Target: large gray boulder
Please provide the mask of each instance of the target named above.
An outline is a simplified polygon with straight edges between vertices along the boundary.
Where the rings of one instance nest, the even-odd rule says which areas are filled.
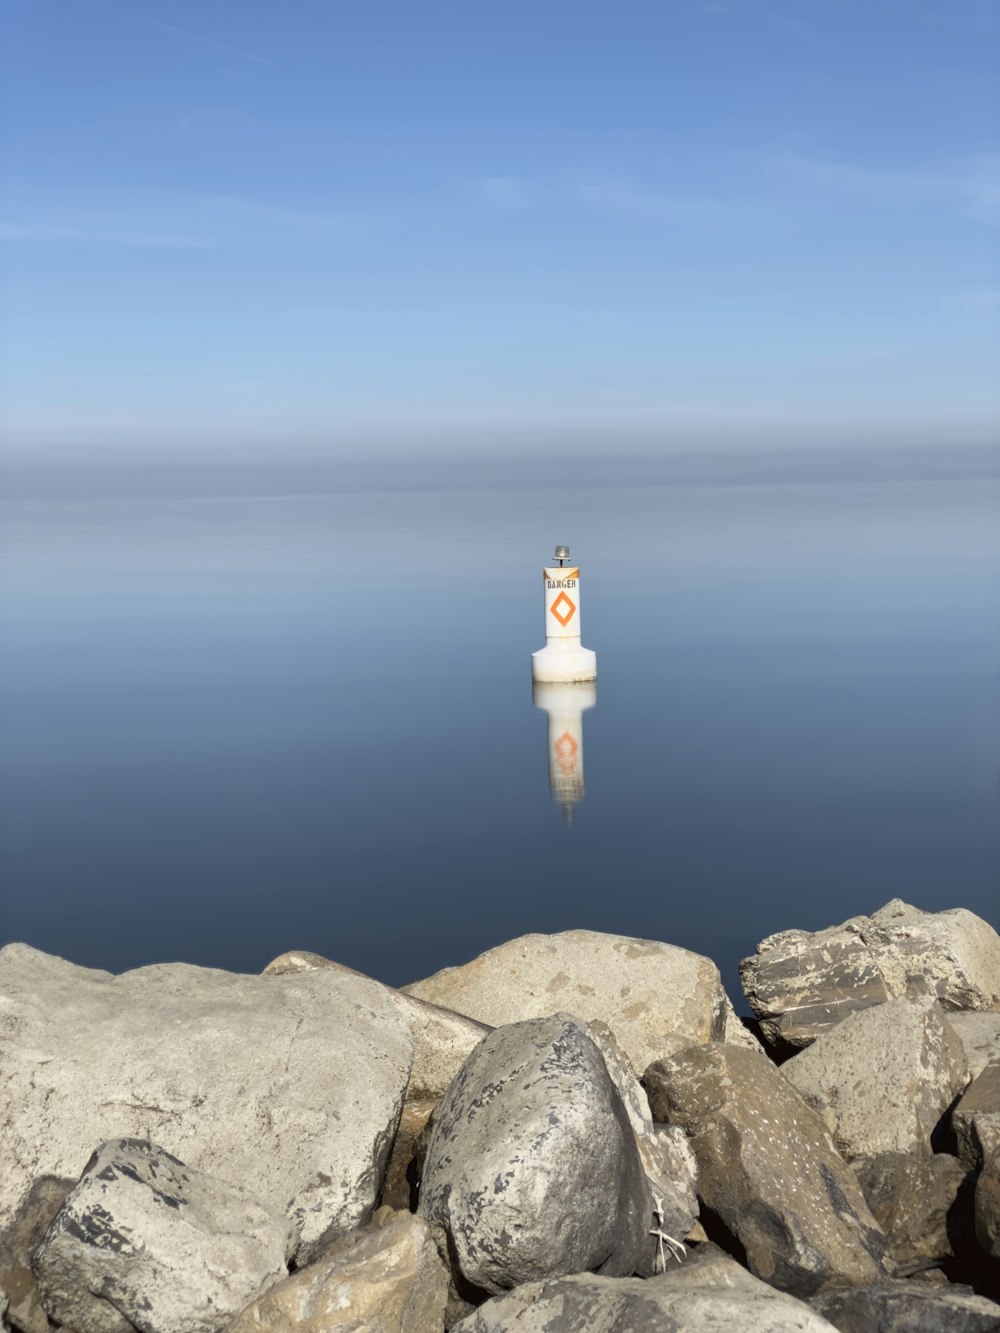
[[[904,1276],[936,1266],[955,1255],[953,1236],[963,1228],[958,1196],[969,1179],[966,1167],[956,1158],[944,1153],[929,1155],[889,1152],[854,1162],[854,1169],[871,1212],[888,1237],[897,1276]]]
[[[244,1190],[188,1167],[150,1142],[124,1138],[99,1147],[34,1254],[33,1265],[44,1307],[54,1322],[85,1333],[217,1333],[249,1301],[286,1275],[295,1230],[287,1218],[271,1213]]]
[[[1000,1063],[987,1066],[969,1086],[953,1110],[952,1119],[958,1146],[958,1155],[970,1169],[976,1169],[991,1156],[1000,1157]]]
[[[936,998],[948,1010],[992,1010],[1000,1007],[1000,937],[988,923],[963,908],[930,914],[895,899],[871,916],[862,916],[814,933],[792,929],[768,937],[759,944],[757,953],[740,963],[744,991],[768,1041],[804,1046],[853,1012],[905,996]]]
[[[884,1281],[867,1289],[832,1289],[813,1298],[809,1304],[842,1333],[996,1333],[1000,1328],[1000,1305],[986,1298],[974,1294],[970,1288],[954,1285],[937,1288],[921,1282],[899,1279]]]
[[[851,1014],[781,1066],[781,1071],[809,1105],[826,1119],[841,1152],[848,1158],[891,1152],[932,1151],[931,1137],[945,1113],[969,1082],[969,1072],[962,1045],[937,1002],[900,999]]]
[[[722,1038],[727,1027],[727,998],[716,966],[707,958],[669,944],[580,930],[551,935],[529,934],[492,949],[463,966],[450,968],[403,988],[405,992],[496,1027],[563,1011],[608,1023],[634,1068],[643,1071],[650,1062],[682,1046]]]
[[[771,1063],[752,1052],[719,1043],[693,1048],[649,1067],[643,1078],[655,1119],[684,1127],[699,1163],[701,1199],[745,1248],[749,1270],[773,1286],[806,1297],[832,1281],[867,1285],[881,1277],[887,1241],[865,1202],[856,1178],[837,1152],[827,1127]]]
[[[633,1134],[620,1095],[585,1024],[569,1015],[558,1015],[499,1028],[482,1041],[457,1076],[436,1113],[424,1166],[418,1214],[446,1230],[459,1276],[477,1288],[495,1294],[525,1282],[591,1269],[613,1275],[647,1271],[652,1260],[652,1201]]]
[[[410,1031],[414,1048],[413,1063],[405,1097],[407,1102],[439,1100],[466,1058],[491,1028],[464,1015],[420,999],[388,986],[382,986],[385,998],[394,1006]],[[264,968],[264,975],[286,975],[323,969],[347,977],[359,977],[373,985],[364,975],[315,953],[295,950],[280,955]]]
[[[249,1189],[272,1209],[287,1210],[301,1234],[303,1263],[327,1241],[361,1224],[372,1214],[410,1073],[413,1045],[409,1029],[379,983],[324,970],[271,978],[239,975],[180,964],[157,965],[116,976],[71,965],[20,944],[0,951],[0,1128],[0,1229],[7,1225],[33,1181],[43,1174],[78,1177],[96,1144],[118,1136],[151,1139],[188,1164]]]
[[[448,1272],[426,1222],[410,1214],[380,1207],[370,1225],[339,1239],[319,1260],[273,1286],[227,1325],[227,1333],[347,1333],[442,1333],[449,1286]]]
[[[680,1267],[650,1279],[612,1279],[586,1274],[527,1284],[509,1294],[492,1299],[454,1326],[454,1333],[731,1333],[732,1329],[758,1333],[831,1333],[832,1325],[800,1301],[763,1283],[713,1246],[705,1246]]]

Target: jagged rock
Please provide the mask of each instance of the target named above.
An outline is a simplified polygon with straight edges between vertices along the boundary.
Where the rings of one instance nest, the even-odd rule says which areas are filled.
[[[767,1041],[804,1046],[854,1012],[898,997],[937,998],[946,1010],[988,1010],[1000,1007],[1000,938],[989,924],[963,908],[929,914],[895,899],[871,916],[862,916],[814,933],[796,930],[780,932],[760,942],[757,953],[739,965],[746,995]]]
[[[1000,1064],[1000,1012],[955,1012],[948,1012],[948,1019],[962,1042],[964,1047],[972,1078],[977,1078],[989,1064]]]
[[[867,1289],[832,1289],[815,1296],[809,1303],[842,1333],[996,1333],[1000,1326],[1000,1307],[995,1302],[974,1294],[970,1288],[958,1286],[935,1287],[923,1282],[888,1279]]]
[[[953,1110],[952,1119],[958,1146],[958,1156],[971,1169],[977,1169],[989,1156],[1000,1155],[1000,1063],[987,1066],[969,1086]]]
[[[274,1215],[242,1189],[196,1171],[148,1141],[119,1138],[98,1148],[34,1254],[33,1267],[45,1310],[54,1321],[84,1333],[217,1333],[232,1315],[286,1274],[295,1231],[288,1218]]]
[[[701,1199],[745,1249],[749,1270],[770,1284],[797,1295],[810,1295],[831,1280],[866,1285],[881,1276],[888,1242],[869,1210],[854,1175],[836,1151],[828,1128],[770,1062],[747,1050],[718,1043],[693,1048],[651,1066],[643,1077],[655,1119],[685,1128],[698,1161]]]
[[[616,1086],[626,1109],[653,1198],[659,1227],[670,1236],[682,1240],[689,1235],[698,1218],[699,1207],[697,1194],[698,1176],[697,1163],[683,1130],[678,1127],[657,1125],[653,1120],[647,1094],[610,1028],[604,1023],[596,1021],[588,1025],[589,1031],[599,1048],[608,1071]]]
[[[9,1320],[23,1333],[49,1333],[50,1324],[42,1305],[31,1268],[31,1256],[76,1183],[75,1179],[45,1176],[36,1180],[16,1211],[12,1220],[0,1238],[0,1285],[9,1300]]]
[[[573,1272],[596,1270],[613,1275],[644,1271],[652,1261],[652,1201],[625,1107],[586,1025],[570,1015],[562,1014],[503,1027],[487,1036],[468,1059],[435,1114],[421,1185],[419,1214],[446,1229],[456,1268],[465,1282],[495,1294],[521,1283]]]
[[[848,1157],[871,1156],[884,1152],[931,1151],[931,1136],[943,1116],[970,1079],[964,1050],[938,1003],[898,999],[852,1014],[782,1065],[780,1070],[811,1107],[825,1118],[842,1153]]]
[[[335,1242],[322,1258],[272,1287],[227,1325],[227,1333],[377,1333],[443,1333],[449,1275],[426,1222],[408,1213],[380,1207],[370,1225]]]
[[[738,1045],[759,1054],[766,1054],[765,1049],[757,1038],[748,1028],[736,1013],[731,1002],[727,996],[725,1004],[725,1012],[723,1028],[721,1039],[724,1043]],[[659,1058],[663,1058],[667,1055],[675,1052],[663,1052]]]
[[[994,1153],[985,1161],[977,1181],[975,1195],[975,1230],[977,1239],[985,1252],[993,1259],[1000,1259],[1000,1153]]]
[[[461,1014],[385,985],[382,990],[409,1027],[414,1045],[413,1064],[406,1092],[406,1102],[439,1100],[468,1055],[492,1027]],[[289,951],[274,960],[264,969],[264,975],[281,975],[323,969],[372,982],[362,974],[313,953],[302,951]]]
[[[961,1228],[961,1220],[956,1214],[956,1201],[969,1176],[965,1166],[954,1157],[944,1154],[928,1156],[909,1153],[889,1152],[855,1162],[854,1169],[871,1212],[888,1237],[897,1275],[906,1276],[920,1270],[934,1267],[955,1253],[951,1232]]]
[[[438,1100],[405,1101],[382,1185],[379,1204],[408,1212],[415,1206],[419,1179],[422,1169],[427,1137],[427,1126],[434,1111],[439,1104]]]
[[[19,944],[0,951],[0,1100],[7,1112],[0,1124],[0,1227],[5,1226],[34,1179],[46,1174],[78,1176],[96,1144],[116,1135],[151,1138],[194,1167],[249,1188],[270,1207],[288,1211],[304,1238],[299,1257],[303,1263],[328,1240],[364,1222],[373,1210],[410,1073],[413,1045],[408,1028],[382,986],[365,978],[320,970],[289,976],[245,976],[179,964],[149,966],[120,976],[80,968]]]
[[[551,935],[531,934],[496,947],[463,966],[450,968],[403,988],[405,992],[496,1026],[568,1011],[588,1020],[603,1020],[610,1027],[636,1070],[681,1046],[722,1038],[726,1020],[726,997],[718,970],[709,959],[668,944],[580,930]]]
[[[9,1299],[5,1292],[0,1287],[0,1333],[10,1333],[10,1326],[6,1318],[9,1307]]]
[[[709,1245],[669,1273],[648,1279],[606,1278],[586,1274],[527,1284],[506,1295],[493,1298],[453,1327],[455,1333],[728,1333],[734,1329],[759,1333],[831,1333],[833,1326],[802,1302],[756,1279],[735,1261]]]

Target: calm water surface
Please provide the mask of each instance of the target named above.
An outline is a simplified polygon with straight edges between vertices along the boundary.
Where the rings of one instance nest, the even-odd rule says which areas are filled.
[[[830,924],[899,896],[931,910],[963,904],[998,925],[1000,482],[981,481],[337,495],[273,499],[7,503],[3,508],[4,568],[0,585],[0,867],[3,883],[0,935],[112,971],[164,959],[255,971],[288,947],[312,949],[396,984],[412,980],[518,934],[580,926],[671,941],[713,956],[734,991],[736,961],[772,930]],[[584,717],[586,793],[569,828],[548,788],[546,716],[532,706],[528,656],[543,641],[539,571],[556,541],[569,543],[584,572],[583,640],[599,654],[597,706]]]

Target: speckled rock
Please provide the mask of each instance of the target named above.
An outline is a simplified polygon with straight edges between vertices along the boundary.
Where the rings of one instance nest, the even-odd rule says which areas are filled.
[[[701,1199],[744,1247],[751,1272],[780,1289],[805,1297],[833,1280],[866,1286],[881,1276],[888,1243],[865,1202],[856,1178],[837,1152],[828,1128],[770,1062],[749,1051],[719,1043],[693,1048],[651,1066],[643,1077],[655,1119],[685,1128],[698,1161]]]
[[[243,1190],[187,1167],[152,1143],[124,1138],[99,1147],[34,1254],[33,1267],[44,1307],[53,1321],[82,1333],[215,1333],[244,1305],[285,1275],[295,1231],[286,1217],[274,1215]]]
[[[652,1200],[626,1110],[586,1025],[569,1015],[559,1015],[498,1028],[480,1043],[454,1081],[434,1117],[421,1186],[419,1214],[447,1231],[457,1275],[477,1288],[495,1294],[524,1282],[590,1269],[613,1275],[647,1271],[652,1262]]]
[[[886,1281],[867,1289],[835,1289],[818,1295],[809,1303],[842,1333],[996,1333],[1000,1328],[1000,1306],[986,1298],[975,1295],[970,1288],[956,1286],[936,1287],[920,1282],[899,1279]]]
[[[388,986],[382,986],[385,997],[392,1003],[410,1030],[414,1048],[413,1064],[405,1096],[407,1103],[440,1099],[467,1056],[491,1029],[488,1025]],[[274,959],[264,970],[264,975],[285,975],[323,969],[349,977],[361,977],[371,985],[380,985],[362,974],[313,953],[291,950]]]
[[[804,1046],[854,1012],[898,997],[937,998],[947,1010],[991,1010],[1000,1007],[1000,938],[990,925],[964,908],[929,914],[895,899],[871,916],[861,916],[815,933],[798,930],[783,931],[760,942],[757,953],[741,963],[740,971],[746,996],[768,1041]]]
[[[44,1176],[35,1181],[31,1189],[22,1201],[10,1223],[0,1238],[0,1285],[9,1299],[9,1318],[22,1333],[49,1333],[50,1323],[42,1305],[31,1267],[31,1256],[68,1196],[77,1183],[75,1179]]]
[[[443,1333],[449,1275],[425,1221],[410,1214],[380,1207],[370,1225],[335,1242],[322,1258],[272,1287],[226,1326],[229,1333]]]
[[[691,1256],[688,1262],[666,1274],[646,1280],[579,1275],[523,1285],[510,1294],[493,1298],[455,1326],[454,1333],[734,1333],[735,1329],[755,1333],[831,1333],[833,1326],[802,1302],[759,1281],[728,1256],[708,1245]]]
[[[524,936],[492,949],[464,966],[450,968],[403,988],[405,992],[496,1026],[568,1011],[588,1020],[602,1020],[612,1029],[635,1070],[684,1045],[722,1038],[726,1024],[726,998],[717,967],[709,959],[669,944],[573,929],[559,934]]]
[[[852,1014],[781,1066],[781,1071],[812,1108],[822,1115],[832,1130],[839,1149],[847,1157],[872,1156],[884,1152],[932,1151],[931,1138],[943,1115],[968,1084],[969,1073],[962,1045],[937,1002],[898,999]]]
[[[971,1169],[978,1169],[987,1158],[1000,1155],[1000,1063],[987,1066],[969,1086],[952,1112],[952,1121],[958,1145],[958,1156]]]
[[[250,1189],[273,1209],[288,1210],[303,1238],[299,1256],[303,1263],[327,1241],[363,1223],[373,1211],[410,1073],[413,1047],[409,1029],[381,985],[361,977],[320,970],[289,976],[245,976],[179,964],[151,966],[117,976],[78,967],[20,944],[0,951],[0,1100],[7,1112],[0,1120],[0,1228],[5,1227],[34,1180],[42,1175],[79,1176],[95,1145],[117,1135],[151,1139],[193,1167]]]
[[[917,1271],[934,1267],[954,1255],[953,1234],[963,1228],[956,1201],[969,1178],[965,1166],[956,1158],[946,1154],[925,1155],[910,1153],[889,1152],[854,1162],[854,1169],[871,1212],[888,1237],[897,1276],[907,1276]]]

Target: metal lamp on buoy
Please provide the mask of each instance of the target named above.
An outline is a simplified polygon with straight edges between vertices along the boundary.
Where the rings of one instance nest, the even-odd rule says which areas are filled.
[[[544,647],[532,654],[532,679],[541,683],[593,682],[597,676],[596,652],[582,647],[580,633],[580,569],[571,563],[569,546],[556,545],[552,566],[543,568],[544,609],[546,642]]]

